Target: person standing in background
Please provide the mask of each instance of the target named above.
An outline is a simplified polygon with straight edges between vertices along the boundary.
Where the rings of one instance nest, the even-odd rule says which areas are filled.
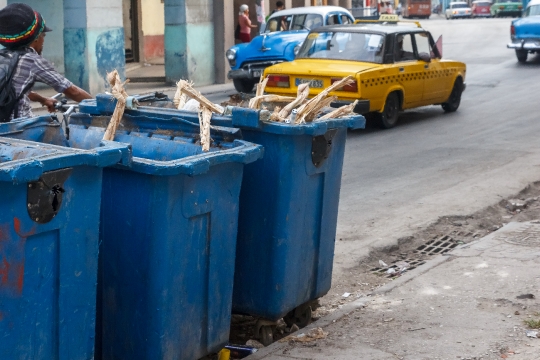
[[[273,14],[278,11],[284,10],[285,8],[285,6],[283,2],[281,1],[277,1],[276,4],[276,8],[266,17],[266,21],[268,21],[268,18]]]
[[[257,25],[253,25],[249,17],[249,6],[244,4],[240,6],[238,22],[240,29],[240,38],[241,42],[245,43],[249,43],[251,40],[251,29],[257,27]]]

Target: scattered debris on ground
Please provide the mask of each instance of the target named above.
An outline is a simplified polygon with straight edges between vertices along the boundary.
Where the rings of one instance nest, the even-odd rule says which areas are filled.
[[[281,342],[295,342],[302,343],[311,342],[320,339],[325,339],[329,333],[323,331],[323,328],[318,327],[309,330],[309,331],[287,336],[278,341]]]
[[[424,264],[427,260],[437,255],[446,253],[456,247],[479,239],[497,230],[507,223],[532,221],[540,218],[540,181],[531,184],[517,194],[468,216],[444,216],[426,228],[411,236],[399,238],[396,246],[389,249],[375,249],[371,251],[370,256],[361,260],[357,266],[348,270],[347,280],[333,284],[332,290],[325,296],[319,300],[320,306],[314,314],[314,318],[320,318],[342,307],[346,304],[359,298],[367,296],[373,291],[405,273]],[[522,298],[534,298],[534,294],[521,294]],[[342,296],[345,292],[352,294],[346,298]]]

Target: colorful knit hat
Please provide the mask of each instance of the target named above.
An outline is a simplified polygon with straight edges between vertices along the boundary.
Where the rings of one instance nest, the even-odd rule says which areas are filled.
[[[7,48],[16,48],[28,45],[34,41],[41,33],[51,31],[45,24],[43,17],[38,12],[33,10],[30,6],[20,3],[13,3],[0,10],[0,44]]]

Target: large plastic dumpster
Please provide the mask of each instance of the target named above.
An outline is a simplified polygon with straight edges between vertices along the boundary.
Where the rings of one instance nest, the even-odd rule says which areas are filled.
[[[340,188],[347,128],[356,129],[365,127],[365,120],[361,115],[295,125],[260,120],[269,113],[243,108],[233,108],[231,116],[212,116],[212,124],[240,128],[244,139],[265,146],[265,155],[262,160],[246,166],[241,191],[233,302],[233,312],[252,315],[275,321],[282,317],[289,324],[297,323],[301,328],[311,320],[311,302],[330,290]],[[183,119],[194,122],[198,121],[195,113],[171,109],[151,107],[141,107],[126,112],[133,116],[151,116],[166,119]],[[114,108],[114,103],[108,95],[99,95],[96,100],[83,103],[80,110],[92,114],[110,114]],[[260,322],[256,329],[264,343],[271,342],[273,324],[268,322]]]
[[[96,307],[95,301],[98,260],[99,215],[103,167],[130,158],[127,145],[110,142],[99,142],[91,150],[85,150],[2,137],[0,143],[0,359],[92,359],[94,354],[95,315]],[[0,134],[4,136],[15,136],[37,140],[46,134],[66,146],[61,131],[54,135],[61,128],[49,118],[44,118],[0,124]]]
[[[213,129],[211,133],[213,142],[209,152],[203,153],[197,142],[199,125],[183,120],[166,120],[143,116],[125,115],[114,140],[131,144],[133,152],[133,160],[130,167],[119,166],[107,169],[104,173],[99,288],[102,292],[98,298],[98,319],[103,320],[97,332],[98,359],[196,359],[219,350],[227,344],[229,335],[240,188],[244,165],[262,157],[262,147],[240,140],[241,132],[236,129]],[[83,146],[93,143],[102,137],[111,117],[74,114],[69,127],[72,141]]]

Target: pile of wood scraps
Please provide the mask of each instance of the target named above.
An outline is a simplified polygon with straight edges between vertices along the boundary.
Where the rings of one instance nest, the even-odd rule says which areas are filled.
[[[343,106],[321,117],[318,117],[324,108],[328,107],[333,102],[337,100],[337,96],[330,96],[329,93],[344,86],[351,84],[355,80],[351,75],[336,82],[311,99],[307,99],[309,95],[309,83],[298,85],[297,98],[274,95],[264,95],[264,90],[267,84],[268,78],[263,79],[257,84],[256,95],[249,103],[249,108],[256,109],[260,109],[262,103],[281,102],[289,102],[289,104],[283,107],[275,107],[269,119],[272,121],[300,124],[317,120],[322,120],[346,116],[352,114],[357,102],[356,101],[348,105]]]
[[[275,106],[268,119],[272,121],[295,124],[302,124],[320,120],[343,117],[352,114],[357,101],[328,112],[327,109],[338,97],[328,95],[333,91],[350,84],[355,80],[351,75],[334,83],[313,98],[308,99],[310,91],[309,83],[298,85],[297,96],[293,97],[263,94],[269,78],[262,78],[257,85],[255,97],[249,100],[248,108],[259,110],[267,110],[267,105],[272,103],[286,104],[283,106]],[[181,79],[177,84],[177,89],[173,101],[177,110],[198,111],[200,128],[200,141],[203,151],[209,151],[211,143],[210,132],[210,124],[212,113],[221,115],[225,112],[225,108],[210,101],[199,92],[193,88],[193,83]],[[112,88],[112,94],[117,100],[117,104],[110,122],[105,133],[104,140],[112,140],[125,111],[127,95],[124,86],[128,81],[122,83],[119,76],[118,72],[115,70],[106,76]],[[321,116],[324,111],[328,113]]]

